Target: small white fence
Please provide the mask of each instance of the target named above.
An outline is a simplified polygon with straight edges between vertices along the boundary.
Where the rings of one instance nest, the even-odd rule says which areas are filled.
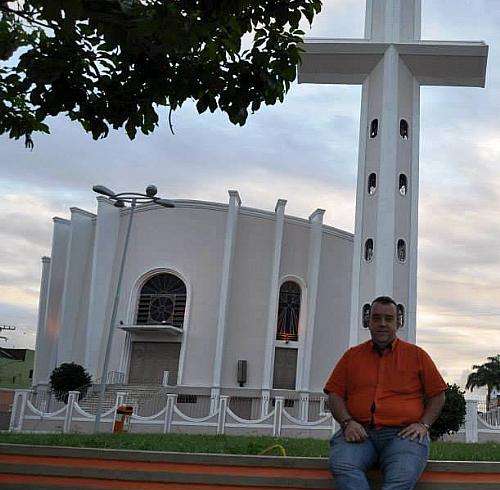
[[[167,394],[165,407],[154,415],[149,416],[131,415],[130,432],[156,432],[160,433],[183,432],[247,435],[298,436],[329,438],[338,427],[331,414],[323,412],[325,408],[324,399],[321,405],[319,418],[313,421],[307,420],[307,410],[303,411],[300,419],[289,414],[284,406],[286,398],[276,396],[273,409],[266,415],[257,419],[243,419],[233,412],[229,406],[229,396],[220,395],[211,412],[206,417],[196,418],[187,416],[176,406],[177,394]],[[13,404],[9,430],[15,432],[39,432],[88,433],[93,431],[95,416],[81,408],[78,402],[79,392],[73,390],[69,394],[67,404],[54,412],[46,413],[36,408],[29,399],[30,390],[17,390]],[[115,422],[117,407],[123,404],[127,393],[118,391],[114,406],[101,415],[101,429],[111,433]]]
[[[302,400],[298,418],[290,414],[285,407],[285,397],[275,396],[273,410],[263,410],[264,415],[255,419],[246,419],[239,416],[229,407],[230,396],[222,395],[213,400],[212,407],[207,416],[201,417],[191,417],[182,412],[177,405],[178,394],[166,394],[165,398],[166,404],[159,412],[149,416],[142,416],[135,413],[131,416],[130,431],[166,433],[179,432],[246,435],[262,435],[329,438],[338,426],[330,414],[325,412],[325,398],[320,399],[318,420],[308,420],[308,397]],[[14,397],[9,430],[15,432],[39,432],[88,433],[93,431],[95,415],[85,410],[78,404],[79,392],[73,391],[69,393],[67,404],[50,413],[36,408],[30,399],[31,390],[17,390]],[[466,421],[458,433],[465,436],[465,442],[472,443],[491,438],[500,440],[500,407],[485,413],[478,413],[478,402],[474,400],[467,400]],[[101,430],[112,432],[116,417],[117,406],[125,404],[127,392],[117,392],[114,406],[101,415]]]

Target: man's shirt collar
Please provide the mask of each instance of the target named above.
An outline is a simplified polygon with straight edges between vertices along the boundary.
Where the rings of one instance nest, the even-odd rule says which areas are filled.
[[[389,351],[393,351],[396,349],[398,341],[398,340],[397,336],[392,342],[383,349],[379,348],[372,340],[370,341],[372,345],[372,350],[381,356],[383,355],[386,350]]]

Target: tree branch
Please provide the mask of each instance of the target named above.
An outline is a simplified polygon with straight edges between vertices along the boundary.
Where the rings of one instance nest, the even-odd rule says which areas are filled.
[[[25,14],[22,13],[16,10],[11,9],[5,5],[0,5],[0,11],[7,13],[10,13],[18,16],[28,21],[28,22],[36,24],[42,27],[47,28],[53,30],[53,27],[47,24],[45,24],[36,20],[31,18]]]

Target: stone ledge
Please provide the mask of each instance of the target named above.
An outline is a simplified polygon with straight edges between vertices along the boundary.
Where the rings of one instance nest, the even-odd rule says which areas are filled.
[[[0,443],[0,454],[11,454],[41,456],[59,456],[73,458],[86,458],[110,460],[180,463],[191,464],[282,468],[328,469],[328,458],[295,457],[265,456],[246,455],[168,452],[154,451],[139,451],[119,449],[87,448],[81,448],[57,446],[36,446]],[[429,461],[425,471],[432,472],[478,473],[492,473],[500,475],[500,462],[441,461]]]

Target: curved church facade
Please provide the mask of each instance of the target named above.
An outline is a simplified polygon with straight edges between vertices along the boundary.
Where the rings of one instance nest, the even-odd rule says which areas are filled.
[[[333,364],[348,347],[353,239],[352,234],[323,224],[323,210],[315,210],[307,220],[285,215],[286,200],[278,200],[274,213],[243,207],[237,191],[229,191],[229,204],[178,200],[174,209],[165,209],[153,204],[137,206],[134,215],[115,324],[109,371],[127,384],[161,384],[166,370],[171,385],[209,388],[214,391],[241,387],[256,390],[285,389],[320,393]],[[53,368],[62,363],[72,361],[84,365],[96,381],[101,375],[119,267],[130,209],[118,209],[106,198],[98,197],[97,214],[71,207],[71,220],[55,218],[51,258],[43,257],[34,384],[45,385]]]

